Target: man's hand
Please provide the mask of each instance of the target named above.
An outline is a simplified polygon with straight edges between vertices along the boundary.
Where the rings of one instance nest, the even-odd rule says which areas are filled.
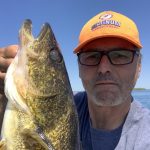
[[[4,95],[2,94],[4,94],[4,81],[7,69],[15,56],[17,52],[18,48],[18,46],[16,45],[11,45],[6,47],[0,48],[0,94]]]
[[[13,59],[16,55],[18,48],[18,46],[16,45],[11,45],[6,47],[0,48],[0,129],[1,131],[2,121],[3,123],[3,118],[5,110],[6,105],[7,103],[7,99],[4,93],[4,81],[6,73],[7,70]]]

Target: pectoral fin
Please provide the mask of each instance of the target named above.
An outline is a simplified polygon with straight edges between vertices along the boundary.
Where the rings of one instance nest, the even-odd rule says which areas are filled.
[[[54,149],[51,142],[46,136],[40,127],[36,127],[36,128],[34,131],[32,128],[32,130],[26,126],[25,130],[24,128],[22,135],[23,133],[23,136],[31,137],[29,138],[33,140],[28,140],[30,145],[34,143],[37,143],[43,147],[47,150],[54,150]]]
[[[13,104],[15,104],[13,105],[27,114],[31,115],[30,114],[30,112],[28,108],[28,107],[24,101],[22,97],[18,92],[18,90],[15,83],[13,76],[13,74],[16,68],[18,61],[18,57],[15,57],[14,61],[11,64],[7,71],[7,73],[5,79],[5,94],[9,101]],[[24,88],[24,86],[21,87]],[[19,80],[18,83],[19,85]]]
[[[0,143],[0,150],[7,150],[6,143],[6,141],[5,140],[1,140]]]

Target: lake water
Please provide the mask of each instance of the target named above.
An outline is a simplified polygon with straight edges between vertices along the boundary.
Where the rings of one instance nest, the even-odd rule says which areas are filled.
[[[135,100],[139,101],[145,106],[150,109],[150,90],[134,90],[132,93],[133,96]]]
[[[134,97],[134,99],[140,102],[146,107],[150,109],[150,90],[135,90],[132,92],[132,96]],[[78,92],[74,92],[74,94],[76,93]]]

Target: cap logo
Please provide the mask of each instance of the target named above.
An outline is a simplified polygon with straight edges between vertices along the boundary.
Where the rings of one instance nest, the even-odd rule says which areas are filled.
[[[101,20],[106,20],[112,18],[113,15],[111,14],[105,14],[99,17]]]
[[[107,13],[103,15],[102,15],[99,17],[100,21],[96,23],[91,26],[91,30],[95,30],[99,28],[106,27],[108,27],[117,28],[121,26],[121,23],[115,20],[111,19],[113,16],[112,14]]]

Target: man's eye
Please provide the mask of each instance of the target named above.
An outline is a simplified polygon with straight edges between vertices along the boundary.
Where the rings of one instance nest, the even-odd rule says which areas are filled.
[[[115,54],[114,57],[119,58],[126,58],[128,56],[121,54]]]
[[[95,59],[99,58],[99,56],[96,52],[96,54],[89,54],[85,57],[88,59]]]
[[[111,56],[113,58],[117,58],[115,59],[120,58],[118,59],[125,58],[123,59],[127,58],[130,58],[130,54],[125,52],[126,53],[120,53],[122,52],[118,53],[120,52],[116,53],[112,53]]]

